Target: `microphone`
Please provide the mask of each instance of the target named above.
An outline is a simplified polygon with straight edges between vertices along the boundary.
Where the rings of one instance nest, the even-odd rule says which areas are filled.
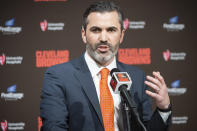
[[[119,91],[123,89],[121,88],[127,88],[125,89],[130,90],[131,85],[132,83],[131,79],[128,74],[127,72],[120,72],[120,70],[116,68],[115,68],[111,70],[110,74],[112,77],[111,82],[110,80],[110,84],[113,90],[116,94],[118,94],[121,92]]]
[[[119,93],[122,97],[126,103],[127,103],[130,108],[135,108],[134,110],[136,110],[136,108],[135,103],[132,99],[128,91],[130,90],[132,82],[130,77],[127,72],[120,72],[120,70],[116,68],[115,68],[111,70],[110,74],[112,77],[111,82],[110,80],[110,84],[114,92],[114,93],[118,94]],[[137,111],[133,111],[135,112]],[[137,113],[133,113],[135,114]]]
[[[120,93],[120,94],[123,99],[126,104],[127,102],[128,107],[130,107],[131,111],[131,112],[135,117],[138,123],[140,124],[144,131],[147,131],[144,125],[140,119],[139,114],[138,114],[136,105],[134,101],[128,91],[130,90],[132,82],[130,77],[128,73],[126,72],[120,72],[120,70],[116,68],[115,68],[111,70],[110,74],[112,77],[111,82],[110,80],[110,84],[115,94]]]

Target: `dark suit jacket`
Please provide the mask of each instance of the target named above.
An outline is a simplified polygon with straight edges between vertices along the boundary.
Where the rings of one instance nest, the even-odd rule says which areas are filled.
[[[45,73],[44,78],[44,83],[41,96],[41,102],[40,109],[41,113],[40,115],[43,122],[42,131],[98,131],[104,131],[104,129],[100,107],[99,102],[97,95],[95,86],[89,70],[83,55],[79,58],[66,63],[65,63],[50,67]],[[144,85],[145,75],[143,71],[135,67],[126,65],[119,62],[117,62],[117,66],[120,71],[128,72],[132,80],[132,87],[130,92],[133,97],[140,115],[141,119],[150,131],[163,131],[168,129],[169,119],[166,125],[156,110],[152,116],[152,106],[150,98],[145,94],[146,85]]]

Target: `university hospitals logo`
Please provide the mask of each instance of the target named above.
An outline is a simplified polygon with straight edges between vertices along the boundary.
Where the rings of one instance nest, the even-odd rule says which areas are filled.
[[[0,56],[0,65],[4,65],[6,61],[6,57],[5,54],[2,54],[2,56]]]
[[[170,57],[170,51],[168,50],[163,52],[163,56],[165,61],[168,61]]]
[[[129,27],[129,19],[128,18],[123,21],[123,26],[126,31]]]
[[[177,125],[183,124],[187,124],[188,122],[189,117],[187,116],[173,116],[172,119],[172,124],[179,124]]]
[[[186,54],[185,52],[171,52],[167,49],[166,51],[163,51],[163,57],[166,62],[170,60],[178,61],[179,60],[185,60]]]
[[[15,85],[13,85],[9,87],[8,86],[7,91],[9,93],[6,93],[2,92],[1,94],[1,98],[9,101],[15,101],[23,98],[24,96],[24,94],[22,93],[16,93],[16,90],[17,86]]]
[[[145,21],[129,21],[129,19],[127,18],[123,21],[123,25],[125,30],[130,29],[144,29],[145,25],[146,25]]]
[[[175,16],[169,19],[169,24],[165,23],[163,24],[163,28],[167,30],[168,31],[182,31],[185,27],[185,25],[183,24],[178,24],[178,16]]]
[[[8,127],[8,122],[6,120],[3,122],[1,122],[1,127],[3,131],[6,131]]]
[[[42,31],[46,31],[48,24],[49,23],[45,20],[42,22],[40,22],[40,26]]]
[[[124,63],[127,64],[151,64],[151,52],[150,48],[138,48],[140,49],[134,48],[127,48],[125,49],[119,49],[118,52],[118,59],[119,61]]]
[[[57,23],[50,23],[46,20],[45,20],[41,22],[40,23],[40,27],[43,32],[48,31],[46,30],[53,31],[60,31],[64,29],[64,23],[61,22]]]
[[[168,91],[169,95],[173,95],[172,96],[185,94],[187,90],[187,88],[182,88],[184,87],[180,88],[180,82],[182,81],[178,80],[177,80],[171,83],[171,88],[168,88]]]
[[[7,120],[3,121],[5,122],[1,122],[1,127],[3,131],[4,131],[8,130],[6,129],[15,131],[18,130],[24,130],[25,124],[24,122],[19,122],[15,123],[11,122],[7,122]]]
[[[13,19],[8,20],[5,22],[5,26],[3,27],[4,26],[0,26],[0,32],[1,32],[6,35],[15,34],[17,34],[21,32],[22,31],[22,27],[14,27],[15,19],[16,18],[11,18]]]
[[[36,66],[37,68],[46,67],[50,67],[50,66],[62,63],[69,61],[69,51],[67,50],[37,50],[35,54],[36,54]]]
[[[10,65],[17,64],[22,64],[23,58],[22,56],[6,56],[3,52],[2,55],[0,57],[0,65],[2,66],[6,64],[12,64]]]

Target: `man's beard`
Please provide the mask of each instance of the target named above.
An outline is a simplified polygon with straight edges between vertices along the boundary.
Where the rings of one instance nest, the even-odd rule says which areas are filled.
[[[117,45],[113,47],[111,44],[107,43],[98,43],[94,45],[92,45],[88,43],[86,45],[86,49],[88,53],[98,64],[103,65],[104,65],[108,62],[113,59],[115,55],[116,55],[119,48],[120,43],[116,44]],[[95,51],[97,50],[97,49],[100,45],[107,45],[109,47],[109,51],[107,53],[109,54],[106,56],[99,55],[103,53]]]

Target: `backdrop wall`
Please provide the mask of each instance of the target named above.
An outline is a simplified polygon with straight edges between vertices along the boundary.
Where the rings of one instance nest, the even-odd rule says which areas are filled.
[[[40,126],[39,117],[40,96],[43,80],[43,75],[45,71],[49,66],[60,63],[65,62],[78,57],[85,52],[85,46],[82,41],[80,32],[82,21],[82,15],[84,11],[90,3],[97,0],[23,0],[1,0],[0,3],[0,95],[0,114],[1,130],[5,129],[10,130],[38,131]],[[124,63],[136,66],[143,69],[148,75],[153,71],[160,71],[164,78],[169,88],[169,92],[173,106],[173,114],[171,131],[194,131],[197,127],[195,120],[197,115],[195,98],[197,90],[195,87],[196,77],[196,43],[197,39],[196,34],[196,9],[192,1],[176,0],[155,1],[153,0],[114,0],[122,9],[125,15],[124,24],[126,31],[125,39],[118,52],[117,58]]]

